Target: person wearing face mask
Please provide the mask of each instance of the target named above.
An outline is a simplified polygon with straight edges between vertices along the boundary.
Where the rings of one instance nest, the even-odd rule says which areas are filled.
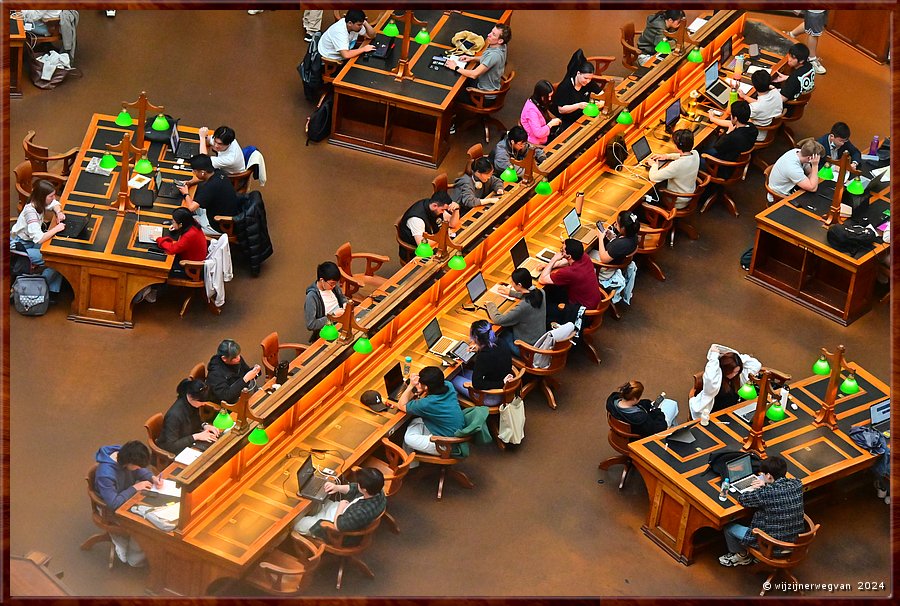
[[[561,122],[556,131],[552,132],[551,136],[563,131],[576,121],[582,114],[582,110],[587,106],[591,94],[599,94],[602,90],[601,86],[591,78],[595,71],[594,65],[589,62],[584,62],[570,75],[565,78],[560,83],[551,101],[551,112],[559,118]]]
[[[703,388],[689,400],[689,404],[692,418],[699,418],[704,412],[708,414],[727,408],[739,402],[740,398],[737,392],[741,385],[749,381],[749,376],[757,374],[761,368],[761,363],[751,355],[741,354],[735,350],[718,344],[713,344],[708,351],[706,364],[703,374]]]
[[[524,176],[525,168],[511,164],[510,159],[523,160],[532,144],[527,142],[528,134],[522,126],[517,125],[511,128],[503,139],[499,141],[495,148],[491,152],[489,156],[494,168],[495,174],[500,175],[507,167],[512,166],[519,177]],[[546,159],[544,151],[540,148],[535,147],[535,159],[538,164]]]
[[[317,340],[319,330],[331,322],[329,315],[339,316],[343,313],[347,300],[338,284],[341,278],[338,266],[333,262],[328,261],[317,265],[317,280],[306,289],[306,297],[304,305],[304,311],[306,326],[311,332],[310,342]]]
[[[482,157],[475,160],[472,165],[472,175],[464,174],[457,179],[450,191],[451,199],[459,204],[462,216],[475,207],[489,205],[498,201],[504,190],[504,183],[494,175],[494,171],[488,158]]]

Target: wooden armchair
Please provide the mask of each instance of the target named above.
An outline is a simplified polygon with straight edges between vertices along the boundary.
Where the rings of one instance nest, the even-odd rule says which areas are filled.
[[[55,162],[61,162],[62,164],[60,175],[66,177],[70,174],[80,148],[75,147],[62,154],[51,154],[48,148],[40,146],[34,143],[35,131],[29,129],[23,141],[23,147],[26,159],[31,162],[32,168],[32,173],[49,172],[48,164]]]
[[[45,35],[35,35],[34,41],[35,47],[39,44],[50,44],[58,48],[62,45],[61,24],[61,19],[58,17],[48,17],[46,18],[42,18],[41,21],[47,29],[48,33]]]
[[[387,279],[374,273],[390,260],[389,257],[372,253],[352,253],[350,242],[345,242],[335,252],[336,260],[341,276],[340,285],[345,296],[352,298],[355,302],[360,302],[371,295],[373,291],[383,285]],[[354,260],[365,260],[365,270],[361,273],[353,273],[352,266]]]
[[[766,126],[757,126],[758,131],[765,135],[763,139],[756,141],[751,151],[753,164],[764,171],[769,165],[763,158],[761,152],[773,145],[777,134],[781,128],[786,109],[780,114],[782,115],[772,119],[770,125]]]
[[[511,403],[515,396],[519,393],[524,375],[524,368],[512,368],[513,379],[505,383],[503,388],[499,389],[481,390],[475,389],[469,381],[463,385],[468,389],[468,398],[459,398],[460,405],[465,408],[476,406],[485,406],[489,412],[487,426],[496,444],[501,450],[505,450],[506,445],[499,437],[499,414],[501,405]],[[485,398],[490,395],[496,395],[502,397],[501,401],[495,405],[485,405]]]
[[[704,371],[698,371],[692,375],[692,387],[689,392],[688,399],[692,398],[702,391],[703,387],[703,379]]]
[[[325,553],[329,553],[339,557],[339,565],[336,588],[340,590],[345,565],[348,561],[353,564],[370,578],[374,578],[374,573],[359,557],[371,544],[375,532],[380,524],[384,514],[383,512],[368,526],[362,530],[343,532],[339,531],[332,522],[322,521],[320,525],[327,535],[324,541],[317,540],[324,548]],[[301,536],[296,531],[292,531],[291,537],[297,542]]]
[[[453,454],[454,447],[473,440],[473,436],[469,435],[461,437],[445,437],[432,435],[431,440],[435,445],[438,454],[434,455],[416,451],[416,457],[419,462],[440,466],[440,474],[437,492],[437,500],[442,499],[442,492],[447,474],[454,478],[463,488],[473,489],[475,485],[464,472],[451,468],[464,459]]]
[[[725,204],[733,216],[739,216],[736,204],[728,193],[727,188],[737,184],[745,178],[747,168],[751,158],[751,152],[748,151],[740,155],[736,161],[732,162],[719,159],[704,153],[702,157],[706,160],[706,171],[699,174],[704,177],[709,176],[710,185],[715,187],[714,193],[709,196],[701,209],[701,213],[706,212],[710,205],[720,200]]]
[[[626,258],[621,264],[605,263],[592,257],[592,262],[599,279],[600,274],[606,270],[609,270],[613,272],[618,269],[622,271],[623,275],[633,260],[635,252]],[[616,321],[621,319],[621,315],[615,304],[615,303],[610,302],[609,309]],[[613,290],[612,292],[613,296],[617,291]]]
[[[551,409],[557,409],[557,401],[552,389],[559,387],[559,383],[555,376],[565,368],[569,351],[572,346],[571,338],[557,341],[552,350],[539,349],[521,340],[516,340],[515,344],[520,348],[521,358],[513,358],[514,367],[522,368],[526,374],[535,379],[525,384],[522,390],[522,397],[524,398],[537,387],[541,388]],[[534,357],[539,354],[545,355],[550,358],[549,366],[545,368],[539,368],[535,366]]]
[[[472,175],[472,167],[475,160],[484,156],[484,151],[481,143],[476,143],[467,149],[467,157],[468,157],[465,169],[463,174]]]
[[[380,440],[385,453],[383,459],[373,455],[361,463],[359,467],[371,467],[381,471],[384,477],[384,495],[389,498],[398,493],[409,470],[412,462],[416,457],[416,452],[409,453],[386,437]],[[386,509],[383,516],[394,534],[400,534],[399,526],[396,520]]]
[[[620,43],[622,47],[622,63],[625,68],[629,70],[634,71],[638,69],[637,59],[640,54],[635,42],[636,38],[641,35],[642,31],[635,31],[635,27],[633,22],[629,22],[620,28],[621,34],[620,39]]]
[[[128,533],[117,524],[112,513],[95,489],[95,478],[98,465],[94,463],[90,468],[86,476],[87,490],[91,506],[91,513],[93,522],[102,532],[91,536],[81,544],[80,549],[85,551],[89,550],[96,544],[109,541],[110,545],[108,559],[108,566],[111,570],[116,560],[115,546],[112,542],[111,535],[128,536]]]
[[[630,424],[614,417],[607,411],[607,419],[609,428],[608,435],[608,441],[610,445],[619,454],[609,458],[598,465],[599,469],[606,470],[615,465],[623,464],[623,470],[618,489],[622,489],[630,471],[633,465],[629,443],[642,438],[637,434],[633,433]]]
[[[320,564],[325,547],[324,543],[317,544],[306,537],[294,532],[291,537],[296,557],[277,548],[265,555],[250,571],[243,580],[270,595],[283,596],[291,596],[300,594],[310,581],[313,572]]]
[[[433,189],[433,193],[436,193],[440,191],[448,191],[452,186],[449,182],[448,177],[446,173],[440,173],[433,179],[432,183]]]
[[[396,235],[396,240],[399,246],[398,252],[401,260],[407,262],[414,258],[416,246],[409,243],[402,239],[401,232],[400,223],[402,219],[402,214],[394,223]]]
[[[14,173],[16,180],[15,188],[18,194],[18,213],[23,209],[24,205],[28,203],[33,187],[35,181],[41,179],[49,181],[54,184],[57,194],[61,194],[64,189],[68,178],[54,173],[44,172],[33,172],[31,163],[28,159],[15,166]]]
[[[811,99],[812,91],[802,94],[796,100],[784,101],[785,110],[782,120],[782,129],[785,136],[789,141],[792,147],[796,147],[797,139],[790,125],[802,118],[806,107]]]
[[[756,537],[758,545],[749,547],[748,552],[765,566],[769,567],[772,571],[763,584],[759,596],[764,596],[766,592],[771,586],[771,582],[780,570],[793,583],[798,583],[797,579],[791,572],[807,555],[810,546],[820,526],[814,523],[808,515],[804,515],[807,530],[799,535],[795,542],[788,542],[777,540],[758,528],[752,529],[752,534]]]
[[[230,173],[228,176],[236,193],[239,195],[249,193],[251,186],[251,180],[254,176],[254,172],[252,168],[249,168],[245,170],[237,173]]]
[[[342,61],[337,61],[329,59],[322,57],[323,66],[322,79],[324,84],[331,84],[337,76],[344,64]]]
[[[615,62],[616,57],[612,56],[590,56],[585,59],[594,65],[595,69],[594,76],[601,76],[604,74],[611,64]]]
[[[669,244],[674,247],[675,231],[682,231],[690,239],[695,240],[699,238],[699,233],[693,223],[693,219],[696,214],[699,201],[702,197],[710,180],[709,175],[698,175],[694,193],[688,194],[676,192],[663,188],[658,188],[661,204],[665,209],[675,209],[674,227],[670,232]],[[683,208],[679,209],[675,207],[677,200],[688,198],[688,204]]]
[[[193,379],[206,380],[207,372],[206,364],[201,362],[195,365],[190,372],[188,376],[189,379]]]
[[[494,123],[502,132],[506,133],[506,128],[501,121],[492,116],[503,108],[512,81],[517,73],[513,70],[502,78],[500,88],[492,91],[487,91],[472,87],[466,88],[471,102],[457,101],[456,106],[458,111],[470,114],[481,119],[485,135],[485,141],[489,143],[489,126]]]
[[[147,442],[151,452],[151,463],[156,470],[160,471],[166,468],[174,459],[174,454],[158,446],[157,440],[162,431],[164,418],[163,413],[156,413],[148,418],[144,425],[148,438]]]
[[[769,206],[778,202],[784,199],[786,197],[784,195],[776,191],[769,186],[769,179],[773,165],[767,167],[763,172],[765,189],[768,194],[771,195],[774,200],[773,202],[769,202],[767,196],[766,201],[766,206]]]
[[[607,292],[601,288],[601,292],[603,296],[600,302],[596,308],[591,310],[586,310],[583,315],[584,321],[588,325],[582,329],[582,341],[589,357],[593,363],[598,365],[601,361],[593,336],[601,327],[605,313],[612,303],[611,300],[616,291],[614,290]]]
[[[204,279],[204,275],[205,261],[197,261],[181,260],[180,263],[186,273],[185,277],[170,277],[165,281],[168,285],[187,289],[187,295],[183,303],[179,315],[182,320],[194,295],[199,290],[202,296],[206,301],[211,312],[216,315],[221,314],[221,308],[217,307],[213,301],[209,300],[206,294]]]
[[[643,206],[645,220],[640,225],[638,235],[638,247],[635,254],[658,281],[665,281],[666,277],[662,270],[655,261],[654,256],[665,246],[668,234],[672,230],[675,216],[674,208],[669,210],[643,202]]]
[[[262,339],[260,343],[262,351],[262,361],[267,379],[274,377],[277,366],[279,362],[279,352],[283,349],[288,349],[293,350],[294,358],[300,355],[307,349],[308,345],[296,343],[279,343],[279,336],[277,332],[273,332]]]

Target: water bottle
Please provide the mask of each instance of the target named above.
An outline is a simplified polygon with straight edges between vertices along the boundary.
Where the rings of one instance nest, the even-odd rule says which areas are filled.
[[[741,54],[736,57],[736,60],[734,70],[734,78],[736,82],[739,82],[742,76],[744,67],[744,56]]]
[[[721,488],[720,492],[718,496],[718,499],[723,502],[727,501],[727,494],[730,488],[730,483],[728,478],[726,477],[723,482]]]
[[[736,89],[732,89],[729,94],[729,106],[738,100],[738,93]]]
[[[579,190],[576,194],[574,207],[577,215],[581,216],[583,208],[584,200],[584,192]]]
[[[879,146],[879,136],[875,135],[872,140],[868,151],[868,155],[873,155],[871,156],[877,155]]]
[[[402,370],[403,378],[405,382],[408,382],[410,377],[411,367],[412,358],[409,356],[405,357],[405,358]]]

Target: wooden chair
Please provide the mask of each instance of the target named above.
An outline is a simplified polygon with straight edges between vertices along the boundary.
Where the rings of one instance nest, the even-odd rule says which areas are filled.
[[[594,65],[595,69],[594,76],[602,76],[613,62],[617,59],[613,56],[590,56],[585,59]]]
[[[472,175],[472,167],[475,160],[484,156],[484,151],[481,143],[476,143],[467,149],[467,160],[466,167],[463,174]]]
[[[279,343],[279,336],[277,332],[272,332],[261,340],[260,344],[262,351],[262,361],[267,379],[274,377],[277,366],[279,362],[279,352],[283,349],[288,349],[293,350],[294,358],[300,355],[307,349],[308,345],[296,343]]]
[[[469,102],[457,101],[456,105],[457,111],[470,114],[481,119],[485,135],[485,141],[489,143],[489,126],[494,123],[502,132],[506,132],[506,128],[501,121],[492,116],[503,108],[512,81],[516,74],[515,69],[502,78],[500,88],[496,90],[487,91],[472,87],[465,88],[469,95]]]
[[[669,210],[643,202],[642,204],[645,219],[640,225],[638,235],[638,247],[635,254],[652,275],[659,281],[665,281],[666,277],[662,270],[655,261],[654,256],[665,246],[668,234],[672,230],[675,216],[674,208]]]
[[[33,187],[34,182],[39,179],[43,179],[49,181],[54,184],[57,195],[63,192],[68,178],[54,173],[44,172],[33,172],[31,163],[28,159],[15,166],[14,173],[16,180],[15,187],[19,197],[18,206],[18,213],[28,203]]]
[[[693,219],[696,213],[699,202],[703,195],[710,180],[709,176],[698,174],[694,194],[688,194],[676,192],[663,188],[659,188],[660,202],[665,209],[675,209],[674,226],[670,232],[669,245],[674,246],[675,233],[680,230],[690,239],[695,240],[699,238],[699,233],[693,223]],[[677,200],[688,198],[688,204],[683,208],[679,209],[675,207]]]
[[[764,182],[766,192],[774,198],[774,202],[769,202],[766,196],[766,206],[770,206],[784,199],[786,196],[776,191],[769,186],[769,179],[773,165],[768,166],[763,172]]]
[[[633,22],[629,22],[620,28],[621,34],[620,39],[620,43],[622,47],[622,63],[625,68],[629,70],[634,71],[638,69],[637,59],[640,54],[635,42],[636,38],[641,35],[642,31],[635,31],[635,27]]]
[[[98,466],[95,462],[90,468],[86,476],[87,490],[91,505],[91,513],[93,522],[102,532],[91,536],[81,544],[80,549],[86,551],[91,549],[94,545],[108,541],[110,545],[108,559],[108,566],[111,570],[116,560],[115,546],[112,542],[111,535],[128,536],[128,533],[117,524],[112,512],[108,508],[106,504],[94,488],[96,472]]]
[[[603,297],[598,305],[595,309],[585,311],[583,315],[584,322],[589,322],[588,326],[582,329],[582,341],[589,357],[593,363],[599,365],[601,361],[594,340],[593,336],[601,327],[605,313],[611,305],[611,300],[616,291],[614,290],[607,292],[601,288]]]
[[[156,413],[145,421],[144,427],[147,432],[148,439],[147,442],[151,452],[151,463],[155,469],[159,471],[165,469],[174,459],[174,455],[168,451],[158,446],[157,440],[161,433],[163,428],[164,417],[163,413]]]
[[[625,273],[632,261],[635,253],[633,253],[626,258],[621,264],[605,263],[596,259],[592,258],[592,262],[599,279],[601,272],[608,270],[613,272],[618,269]],[[621,315],[615,304],[611,302],[610,303],[609,309],[615,319],[620,321]],[[612,290],[613,295],[618,291]]]
[[[599,464],[598,469],[607,470],[612,466],[620,464],[624,466],[619,486],[620,491],[622,489],[630,471],[633,465],[629,443],[642,438],[637,434],[633,433],[630,424],[614,417],[607,411],[607,419],[609,428],[608,435],[608,441],[614,450],[619,454],[609,458]]]
[[[410,244],[403,240],[401,236],[400,222],[401,222],[403,215],[400,215],[394,223],[396,236],[396,240],[400,248],[399,251],[408,251],[408,257],[406,261],[414,258],[416,246]],[[404,256],[401,252],[400,256],[402,261]]]
[[[757,126],[758,131],[765,135],[763,139],[756,141],[751,151],[753,164],[762,170],[764,170],[770,165],[762,158],[762,151],[772,146],[775,140],[777,133],[781,129],[783,120],[786,110],[784,110],[780,116],[772,119],[770,125],[766,126]]]
[[[245,170],[237,173],[230,173],[228,176],[236,193],[239,195],[249,193],[251,188],[251,180],[254,176],[254,172],[252,168],[249,168]]]
[[[389,257],[372,253],[353,253],[349,242],[345,242],[335,252],[336,260],[341,276],[340,285],[345,296],[352,298],[355,302],[360,302],[371,295],[373,291],[383,285],[387,279],[375,274],[384,264],[390,261]],[[361,273],[353,273],[352,265],[354,260],[365,260],[365,270]]]
[[[61,19],[58,17],[49,17],[47,18],[42,18],[41,22],[46,26],[48,33],[47,35],[36,35],[35,33],[34,42],[35,46],[42,44],[50,44],[59,50],[62,44],[61,25]]]
[[[381,441],[384,451],[384,459],[372,455],[360,464],[360,467],[370,467],[380,470],[384,477],[384,494],[388,499],[398,493],[403,484],[404,479],[408,473],[412,462],[416,457],[416,452],[409,453],[385,436]],[[383,516],[391,531],[395,534],[400,534],[399,526],[396,520],[386,509]]]
[[[322,57],[323,66],[322,79],[324,84],[330,84],[337,76],[344,64],[342,61],[336,61]]]
[[[692,387],[689,393],[688,399],[692,398],[702,391],[703,387],[703,379],[704,371],[698,371],[692,375]]]
[[[213,314],[217,315],[221,315],[221,308],[217,307],[214,302],[208,299],[205,289],[204,274],[205,262],[197,261],[181,260],[180,263],[186,273],[185,277],[170,277],[165,281],[168,285],[187,289],[187,295],[183,303],[179,315],[182,320],[194,295],[199,291],[201,295],[206,301],[208,307]]]
[[[796,100],[786,101],[783,103],[785,108],[782,122],[782,130],[785,136],[789,141],[792,147],[796,147],[797,139],[790,125],[802,118],[806,107],[811,99],[812,91],[802,94]]]
[[[539,349],[521,340],[516,340],[515,344],[520,348],[521,358],[514,358],[513,363],[515,367],[524,369],[525,373],[535,379],[525,384],[522,390],[523,399],[537,387],[541,388],[551,409],[557,409],[557,401],[552,389],[559,387],[559,383],[555,376],[565,368],[569,351],[572,346],[571,338],[562,340],[556,342],[552,350]],[[538,368],[534,366],[534,357],[539,353],[550,357],[550,363],[547,368]]]
[[[433,189],[433,193],[436,193],[440,191],[448,191],[452,186],[449,182],[448,177],[446,173],[440,173],[433,179],[432,183]]]
[[[320,563],[326,546],[322,543],[317,544],[305,537],[297,533],[292,533],[291,539],[296,556],[276,548],[264,556],[250,571],[242,580],[270,595],[283,596],[291,596],[300,594],[307,586],[313,573]]]
[[[80,148],[75,147],[62,154],[50,154],[49,149],[35,144],[33,140],[35,136],[35,131],[29,129],[23,141],[23,147],[26,159],[31,162],[32,168],[32,173],[44,172],[43,173],[51,172],[48,167],[49,164],[55,162],[62,162],[62,168],[59,174],[66,177],[69,175]]]
[[[201,362],[195,365],[190,372],[188,376],[189,379],[193,379],[206,380],[207,372],[206,364]]]
[[[752,534],[756,537],[758,545],[748,547],[748,552],[765,566],[772,569],[771,573],[763,584],[759,596],[764,596],[766,592],[771,586],[771,582],[781,570],[791,583],[799,583],[791,571],[806,557],[810,546],[820,526],[814,523],[808,515],[804,515],[807,530],[799,535],[795,542],[788,542],[777,540],[758,528],[752,529]]]
[[[375,533],[385,513],[381,513],[369,526],[361,530],[344,532],[339,531],[331,521],[321,521],[321,528],[326,532],[326,540],[322,541],[315,541],[324,545],[324,552],[339,556],[339,566],[337,577],[336,590],[341,588],[344,569],[347,562],[352,563],[370,578],[374,578],[374,573],[358,556],[371,545]],[[300,535],[296,531],[292,531],[291,536],[296,541]]]
[[[506,445],[499,437],[499,420],[500,406],[511,402],[520,391],[521,386],[524,375],[524,368],[512,368],[513,379],[505,383],[503,388],[497,389],[483,390],[475,389],[469,381],[463,385],[468,389],[468,398],[459,398],[460,405],[465,408],[476,406],[485,406],[489,412],[487,426],[497,446],[502,450],[506,450]],[[501,402],[495,405],[485,405],[485,398],[490,395],[496,395],[501,397]]]
[[[712,203],[720,200],[725,204],[733,216],[739,216],[736,204],[727,191],[728,187],[735,185],[744,179],[752,154],[748,151],[740,155],[736,161],[732,162],[719,159],[706,154],[701,155],[706,161],[706,172],[699,173],[704,177],[708,176],[711,185],[715,186],[715,191],[706,201],[701,209],[701,213],[705,212]]]

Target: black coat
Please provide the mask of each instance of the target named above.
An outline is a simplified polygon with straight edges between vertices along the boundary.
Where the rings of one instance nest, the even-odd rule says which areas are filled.
[[[198,433],[202,430],[202,423],[198,409],[190,404],[185,397],[179,397],[165,415],[162,430],[157,440],[157,445],[167,451],[176,454],[194,443],[193,434]]]
[[[242,211],[234,217],[234,233],[241,247],[249,261],[252,276],[258,276],[262,263],[273,254],[273,246],[267,228],[267,222],[265,206],[260,191],[251,191],[250,193],[241,197]]]

